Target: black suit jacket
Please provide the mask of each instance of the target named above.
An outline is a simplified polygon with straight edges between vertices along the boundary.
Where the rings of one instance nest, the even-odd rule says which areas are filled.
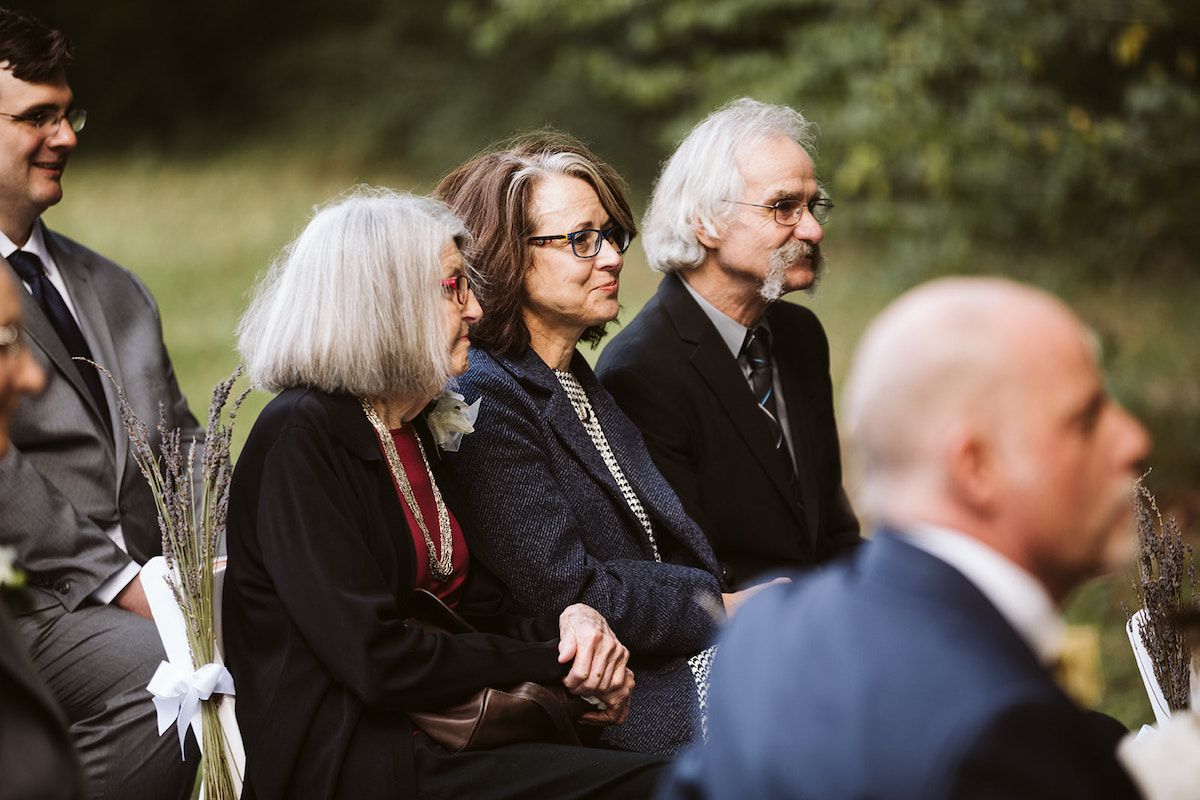
[[[355,397],[294,388],[276,397],[258,417],[234,471],[227,528],[229,557],[223,592],[225,658],[237,684],[237,715],[247,757],[245,798],[373,798],[416,797],[412,749],[413,730],[403,711],[445,707],[486,686],[561,680],[570,666],[557,663],[557,614],[533,620],[499,614],[504,603],[496,585],[474,563],[458,607],[483,633],[451,637],[404,626],[407,603],[415,582],[415,549],[395,486],[375,434]],[[458,492],[442,471],[426,429],[418,423],[438,484],[465,533],[476,524]]]
[[[707,534],[729,582],[740,587],[766,571],[818,564],[856,546],[860,528],[842,487],[840,450],[834,417],[827,337],[815,315],[806,308],[783,302],[773,303],[767,312],[796,458],[799,493],[790,490],[790,477],[774,449],[771,427],[757,406],[734,356],[677,275],[664,278],[657,292],[636,317],[606,347],[598,360],[597,373],[605,388],[641,430],[654,461],[675,490],[688,513]]]

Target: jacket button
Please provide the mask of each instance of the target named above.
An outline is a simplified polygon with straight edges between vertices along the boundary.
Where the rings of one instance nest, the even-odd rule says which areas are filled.
[[[71,588],[71,584],[69,580],[63,580],[56,587],[60,594],[66,595],[70,592]]]
[[[730,568],[727,564],[720,562],[719,564],[720,574],[723,581],[727,584],[730,582],[732,576],[732,572]]]

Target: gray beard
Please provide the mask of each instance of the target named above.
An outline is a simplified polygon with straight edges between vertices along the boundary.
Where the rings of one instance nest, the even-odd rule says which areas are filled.
[[[760,296],[769,303],[773,303],[784,294],[788,270],[803,258],[810,258],[814,277],[813,285],[807,290],[810,294],[814,292],[825,270],[825,259],[818,246],[802,240],[791,240],[780,247],[772,254],[766,275],[759,289]]]

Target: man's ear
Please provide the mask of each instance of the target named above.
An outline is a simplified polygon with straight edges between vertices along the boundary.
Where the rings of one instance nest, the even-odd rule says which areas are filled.
[[[707,225],[698,217],[692,219],[692,222],[695,234],[698,241],[707,249],[714,250],[718,248],[720,244],[720,237],[717,232],[711,225]]]
[[[965,428],[950,438],[947,475],[948,492],[961,505],[977,514],[990,515],[1000,495],[1003,478],[999,456],[992,440],[977,429]]]

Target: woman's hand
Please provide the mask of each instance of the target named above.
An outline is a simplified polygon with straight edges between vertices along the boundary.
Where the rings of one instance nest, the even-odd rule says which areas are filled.
[[[581,716],[578,721],[582,723],[601,725],[620,725],[624,723],[628,715],[632,690],[635,684],[633,671],[629,669],[624,669],[625,680],[623,684],[609,692],[595,696],[603,705],[597,707],[597,710],[588,712]]]
[[[791,583],[790,578],[780,577],[766,583],[754,585],[742,590],[731,593],[724,593],[722,596],[727,616],[732,617],[741,605],[752,596],[767,587],[777,584],[786,584]]]
[[[582,696],[596,696],[603,700],[605,695],[623,692],[626,698],[633,682],[630,678],[626,689],[626,666],[629,656],[628,650],[615,636],[604,617],[591,607],[583,604],[575,604],[566,608],[560,616],[560,632],[559,663],[572,662],[571,670],[562,682],[571,693]]]

